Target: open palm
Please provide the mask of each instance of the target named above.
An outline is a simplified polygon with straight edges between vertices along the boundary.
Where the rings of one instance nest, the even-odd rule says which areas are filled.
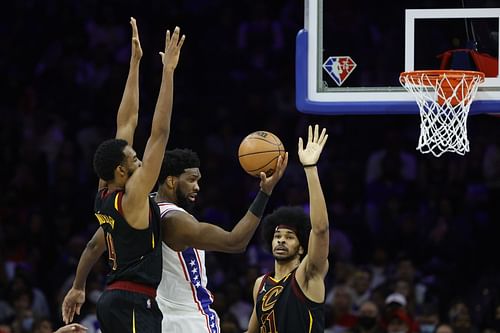
[[[325,144],[328,138],[328,135],[325,128],[322,129],[321,133],[319,133],[319,126],[316,124],[313,131],[312,125],[309,125],[308,130],[308,139],[305,149],[303,145],[303,141],[301,137],[299,137],[298,148],[298,153],[300,161],[303,166],[311,166],[316,164],[322,151]]]

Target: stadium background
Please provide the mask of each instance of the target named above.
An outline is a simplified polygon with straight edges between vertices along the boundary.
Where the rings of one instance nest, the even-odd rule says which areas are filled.
[[[301,114],[294,107],[294,61],[296,32],[303,26],[303,2],[294,0],[258,1],[80,1],[10,1],[2,4],[0,71],[0,148],[2,179],[0,190],[0,323],[8,326],[20,317],[19,299],[28,294],[36,303],[33,314],[48,317],[56,327],[60,322],[60,301],[72,279],[80,253],[97,226],[91,210],[97,180],[90,165],[96,144],[114,134],[114,120],[127,75],[130,46],[129,16],[137,18],[143,53],[140,72],[140,112],[135,147],[142,154],[158,92],[161,69],[158,53],[163,48],[165,30],[178,25],[187,36],[175,78],[175,102],[169,148],[190,148],[200,153],[202,178],[197,217],[229,229],[242,217],[258,188],[257,180],[245,174],[238,164],[237,151],[240,140],[253,130],[269,130],[280,137],[291,155],[288,170],[274,192],[267,211],[284,204],[308,205],[305,179],[296,155],[297,136],[306,134],[306,125],[317,123],[327,128],[331,137],[318,167],[328,203],[332,233],[330,271],[326,280],[330,295],[335,285],[355,287],[357,279],[368,271],[370,289],[349,293],[358,302],[361,294],[374,296],[383,308],[385,296],[397,290],[399,281],[407,281],[411,316],[417,317],[427,304],[437,305],[441,321],[452,321],[448,314],[457,299],[467,306],[472,326],[469,332],[500,328],[494,314],[500,305],[499,215],[500,183],[500,122],[495,116],[476,116],[470,122],[471,152],[465,157],[446,155],[438,159],[414,152],[419,129],[417,116],[313,116]],[[244,255],[210,254],[207,259],[209,286],[216,296],[215,307],[223,320],[226,332],[240,332],[251,301],[251,286],[256,276],[271,267],[272,258],[260,249],[257,235]],[[88,296],[101,288],[106,269],[104,260],[93,271],[88,283]],[[336,325],[334,310],[327,312],[327,325]],[[92,297],[84,308],[85,314],[92,312]],[[347,13],[356,11],[345,3]],[[356,316],[356,301],[351,312]]]

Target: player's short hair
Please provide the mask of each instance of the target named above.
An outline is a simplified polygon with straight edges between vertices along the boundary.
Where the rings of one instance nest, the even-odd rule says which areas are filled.
[[[160,171],[158,179],[158,185],[162,185],[168,176],[178,176],[185,172],[185,169],[194,168],[200,168],[200,160],[197,153],[191,150],[186,148],[182,149],[177,148],[172,150],[167,150],[164,155],[164,157]]]
[[[261,236],[264,246],[268,251],[272,252],[272,242],[276,228],[281,225],[283,226],[290,227],[290,229],[294,230],[300,244],[304,250],[303,258],[307,252],[308,243],[311,226],[309,217],[301,206],[283,206],[278,208],[264,218],[262,223]]]
[[[128,144],[126,140],[120,139],[108,139],[100,144],[96,150],[93,161],[94,172],[95,171],[99,178],[105,181],[109,181],[114,179],[114,171],[116,167],[122,164],[125,158],[124,149]]]

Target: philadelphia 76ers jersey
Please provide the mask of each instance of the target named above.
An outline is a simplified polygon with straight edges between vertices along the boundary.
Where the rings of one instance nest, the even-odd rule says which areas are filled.
[[[209,307],[213,302],[213,296],[207,288],[207,276],[205,266],[205,251],[192,248],[188,248],[183,251],[174,251],[162,242],[163,265],[161,282],[157,290],[157,302],[163,314],[162,333],[206,332],[215,333],[220,333],[220,323],[216,312]],[[162,220],[170,211],[181,211],[187,213],[185,210],[172,203],[158,202]]]

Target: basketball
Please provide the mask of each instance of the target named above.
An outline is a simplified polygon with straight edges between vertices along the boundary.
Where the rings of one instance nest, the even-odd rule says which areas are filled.
[[[281,155],[283,159],[285,156],[285,149],[280,139],[272,133],[267,131],[257,131],[248,135],[241,141],[238,152],[238,156],[240,164],[247,173],[255,177],[260,177],[260,172],[264,172],[267,176],[271,176],[276,169],[278,158]]]

